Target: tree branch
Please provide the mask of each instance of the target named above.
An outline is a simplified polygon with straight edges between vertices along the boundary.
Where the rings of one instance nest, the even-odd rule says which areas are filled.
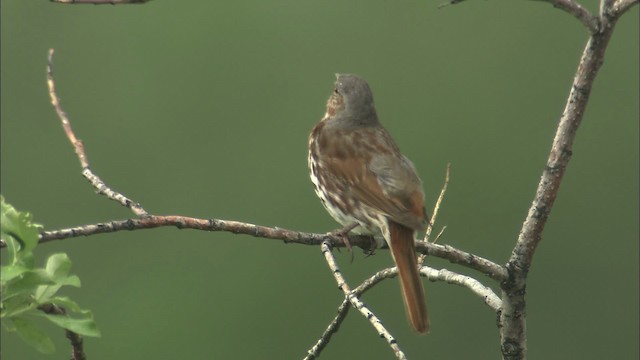
[[[502,305],[502,301],[501,300],[490,287],[486,286],[479,281],[469,276],[464,275],[445,269],[441,269],[439,270],[423,266],[420,272],[423,276],[427,276],[430,281],[442,281],[447,283],[465,287],[471,291],[474,294],[483,299],[484,303],[490,307],[494,312],[498,313]]]
[[[534,198],[522,227],[515,247],[506,265],[509,277],[502,285],[502,296],[503,306],[500,317],[501,348],[504,359],[526,359],[526,304],[525,299],[527,275],[536,249],[542,238],[542,232],[557,196],[561,182],[572,153],[572,145],[586,108],[593,83],[604,60],[605,51],[612,34],[617,17],[608,18],[603,16],[599,20],[601,25],[598,32],[591,35],[583,51],[563,113],[560,119],[547,162],[542,173]],[[608,8],[604,0],[602,13],[606,13]]]
[[[343,237],[328,233],[323,234],[303,232],[276,227],[269,227],[236,221],[215,219],[202,219],[183,216],[172,216],[150,215],[143,218],[136,218],[99,223],[58,230],[46,231],[40,235],[40,243],[106,233],[166,227],[176,227],[180,229],[191,229],[207,231],[221,231],[248,235],[261,238],[282,240],[286,243],[291,243],[316,246],[321,245],[324,241],[328,241],[332,247],[344,247]],[[508,277],[505,268],[489,260],[453,247],[449,245],[442,245],[418,241],[415,246],[418,252],[445,259],[449,261],[478,271],[499,282],[503,281]],[[370,236],[349,235],[349,243],[368,251],[371,244]],[[7,244],[0,244],[2,248]]]
[[[442,188],[435,205],[434,204],[434,209],[428,224],[423,240],[425,242],[429,242],[432,231],[440,208],[445,194],[447,189],[450,178],[450,172],[451,164],[448,162],[445,174],[445,179]],[[418,265],[422,265],[426,259],[427,254],[420,254],[418,258]],[[442,233],[446,227],[445,226],[434,240],[433,243],[435,243]]]
[[[132,201],[123,195],[110,189],[100,178],[91,171],[88,159],[85,152],[83,142],[76,137],[71,125],[70,121],[65,111],[61,108],[60,100],[56,93],[53,75],[53,61],[54,49],[50,49],[48,54],[47,71],[47,84],[51,102],[61,122],[66,135],[73,146],[82,168],[82,174],[91,184],[96,190],[98,194],[104,195],[113,200],[130,209],[138,216],[148,216],[148,213],[144,210],[140,204]]]
[[[548,2],[555,7],[565,11],[572,15],[582,23],[588,29],[591,34],[594,34],[598,32],[599,24],[598,18],[593,15],[585,8],[575,0],[538,0]],[[438,5],[438,8],[442,8],[451,5],[459,4],[465,0],[447,0],[447,1]],[[639,1],[637,0],[622,0],[625,1]]]
[[[490,287],[484,285],[476,279],[444,269],[437,270],[423,265],[420,271],[421,275],[426,277],[431,281],[442,281],[468,288],[473,293],[478,296],[495,312],[498,313],[501,306],[501,300]],[[345,298],[338,308],[337,314],[319,339],[307,353],[305,360],[309,360],[317,358],[322,350],[328,343],[332,335],[338,331],[340,325],[347,315],[350,307],[348,299]],[[352,294],[359,297],[378,283],[386,279],[395,278],[398,274],[397,266],[378,271],[372,276],[362,282],[359,286],[352,290]]]
[[[449,245],[441,245],[420,241],[416,243],[416,248],[419,253],[426,254],[449,260],[450,262],[468,267],[477,270],[500,283],[508,279],[508,275],[506,270],[504,267],[482,257],[457,249]]]
[[[638,0],[616,0],[607,10],[609,14],[609,16],[618,17],[620,16],[627,11],[633,6],[638,4],[640,1]]]
[[[86,360],[86,356],[84,352],[83,343],[83,338],[78,334],[70,330],[65,329],[65,335],[69,340],[72,347],[71,354],[71,360]],[[48,314],[59,315],[66,315],[65,309],[49,302],[48,304],[39,305],[38,309]]]
[[[346,317],[350,308],[351,308],[349,300],[346,297],[339,306],[338,309],[337,314],[318,340],[307,352],[307,354],[302,360],[309,360],[316,359],[329,342],[333,334],[337,332],[341,324]],[[356,289],[354,292],[358,291]]]
[[[593,15],[585,8],[575,0],[545,0],[547,1],[557,8],[565,11],[572,15],[582,23],[588,29],[591,34],[597,33],[599,29],[599,23],[598,18]]]
[[[323,242],[321,245],[321,249],[338,285],[339,289],[341,289],[352,306],[362,314],[371,324],[377,331],[379,336],[385,339],[398,360],[406,360],[406,356],[399,347],[395,339],[382,324],[379,318],[367,308],[365,304],[359,299],[358,295],[353,292],[342,275],[333,255],[331,245],[327,242]]]
[[[88,4],[101,5],[105,4],[109,5],[128,4],[141,4],[151,1],[149,0],[50,0],[51,2],[65,4]]]

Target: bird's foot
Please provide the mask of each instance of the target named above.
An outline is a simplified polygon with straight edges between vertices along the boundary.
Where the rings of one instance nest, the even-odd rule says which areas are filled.
[[[351,261],[353,262],[354,257],[351,244],[349,240],[349,236],[348,233],[359,225],[359,224],[355,222],[353,223],[348,225],[340,229],[335,230],[329,233],[329,235],[341,238],[345,246],[350,253],[351,251]]]

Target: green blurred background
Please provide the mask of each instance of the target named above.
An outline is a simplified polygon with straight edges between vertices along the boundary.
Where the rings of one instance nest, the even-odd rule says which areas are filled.
[[[59,95],[79,137],[84,140],[92,167],[109,185],[143,204],[151,213],[229,219],[322,233],[337,227],[314,196],[306,170],[307,133],[321,117],[337,71],[361,74],[373,88],[380,118],[421,173],[429,205],[435,203],[448,161],[452,163],[452,179],[437,225],[448,227],[441,241],[504,264],[510,254],[535,189],[588,32],[577,20],[547,4],[533,1],[472,1],[438,10],[439,1],[157,1],[135,6],[69,6],[40,1],[2,0],[1,131],[2,194],[18,209],[30,211],[48,230],[131,217],[131,212],[96,194],[80,174],[79,164],[50,105],[45,84],[46,49],[56,48],[55,68]],[[69,253],[84,286],[65,292],[93,312],[104,337],[85,340],[89,359],[300,359],[332,319],[341,297],[318,249],[245,236],[166,228],[95,236],[45,244],[38,250],[41,257],[60,251]],[[531,270],[528,285],[528,344],[530,359],[638,359],[638,67],[638,6],[618,23],[576,141],[572,159]],[[500,356],[495,314],[465,289],[441,283],[426,284],[433,331],[426,338],[412,334],[406,321],[396,280],[384,282],[364,298],[390,329],[410,358],[451,359],[496,359]],[[391,359],[393,354],[364,319],[352,312],[321,357],[328,359]],[[7,359],[68,358],[68,344],[61,331],[47,326],[59,349],[54,356],[39,355],[13,334],[2,333],[2,356]],[[354,285],[392,262],[386,250],[366,259],[359,251],[353,264],[345,251],[338,255],[346,278]],[[487,278],[439,259],[429,263],[473,275],[491,285]],[[585,5],[594,11],[598,4],[591,0]]]

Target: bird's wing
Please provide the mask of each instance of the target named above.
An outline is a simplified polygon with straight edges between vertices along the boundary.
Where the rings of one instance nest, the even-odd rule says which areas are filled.
[[[415,230],[422,230],[426,224],[426,213],[424,207],[424,197],[421,183],[411,162],[405,157],[393,151],[377,153],[373,157],[363,158],[355,157],[356,152],[348,148],[356,144],[350,145],[342,144],[347,147],[342,153],[348,156],[332,157],[325,159],[327,163],[334,171],[337,178],[344,182],[351,195],[357,200],[383,213],[391,219]]]

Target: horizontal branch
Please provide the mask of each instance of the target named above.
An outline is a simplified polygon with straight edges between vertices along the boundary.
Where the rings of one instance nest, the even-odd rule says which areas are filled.
[[[61,240],[85,236],[129,230],[129,231],[165,227],[176,227],[180,229],[192,229],[206,231],[221,231],[248,235],[262,238],[282,240],[286,243],[292,243],[318,246],[327,240],[334,247],[344,247],[343,237],[328,233],[312,233],[296,231],[277,227],[270,227],[235,221],[215,219],[203,219],[181,216],[162,216],[150,215],[143,218],[136,218],[85,225],[77,227],[43,232],[40,236],[40,244],[56,240]],[[418,252],[447,260],[478,271],[499,282],[506,280],[506,272],[503,267],[491,261],[447,245],[442,245],[417,241],[416,246]],[[369,236],[349,235],[350,244],[369,251],[372,243]],[[4,248],[7,244],[0,244]]]
[[[450,262],[468,267],[477,270],[500,283],[506,280],[508,276],[507,271],[504,267],[491,261],[481,257],[455,248],[449,245],[441,245],[419,241],[415,243],[418,252],[449,260]]]
[[[175,227],[179,229],[190,229],[208,231],[222,231],[253,236],[262,238],[282,240],[286,243],[295,243],[307,245],[320,245],[324,240],[329,240],[334,247],[344,246],[342,237],[329,234],[321,234],[302,232],[275,227],[270,227],[235,221],[212,219],[203,219],[180,216],[161,216],[151,215],[147,217],[113,221],[80,226],[72,228],[43,232],[40,237],[40,243],[84,236],[89,236],[104,233],[109,233],[127,230],[131,231],[164,227]],[[363,236],[350,236],[352,245],[368,248],[372,242]]]
[[[479,281],[472,277],[456,273],[446,269],[441,269],[439,270],[427,267],[422,267],[420,271],[421,274],[427,276],[428,279],[432,281],[442,281],[451,284],[459,285],[468,289],[474,294],[483,299],[485,304],[489,306],[496,314],[500,309],[502,305],[502,301],[501,300],[490,287],[486,286]]]
[[[108,5],[129,4],[142,4],[147,2],[151,0],[50,0],[51,2],[63,4],[83,4],[104,5]]]

